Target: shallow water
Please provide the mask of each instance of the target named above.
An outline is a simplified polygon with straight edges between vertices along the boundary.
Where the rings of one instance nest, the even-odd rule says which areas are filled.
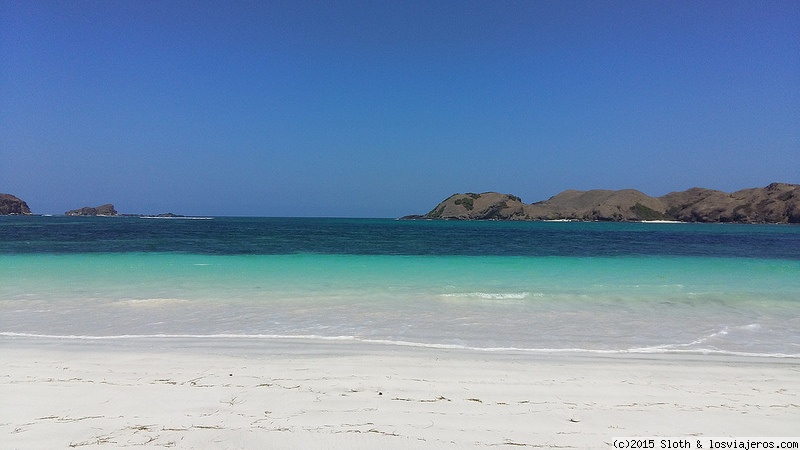
[[[116,339],[159,335],[253,337],[263,339],[306,336],[321,339],[353,339],[413,345],[540,351],[651,352],[705,352],[800,357],[800,227],[738,225],[566,223],[436,222],[341,219],[263,219],[219,218],[204,220],[105,218],[22,217],[0,219],[0,331],[4,336],[35,335],[80,339]]]

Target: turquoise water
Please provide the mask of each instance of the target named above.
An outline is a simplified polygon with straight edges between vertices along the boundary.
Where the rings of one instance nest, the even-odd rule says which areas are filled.
[[[12,218],[0,222],[0,333],[6,338],[29,335],[77,339],[127,339],[137,336],[205,336],[264,339],[292,337],[377,341],[398,345],[447,346],[494,350],[626,352],[684,352],[800,356],[800,227],[724,226],[672,224],[624,224],[416,222],[377,220],[267,219],[151,220],[128,218]]]

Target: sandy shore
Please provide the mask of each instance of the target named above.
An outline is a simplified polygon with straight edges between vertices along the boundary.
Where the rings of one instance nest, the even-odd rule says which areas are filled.
[[[58,341],[45,339],[0,337],[0,440],[3,448],[31,449],[149,447],[202,448],[370,448],[609,448],[613,436],[793,436],[800,421],[800,361],[795,359],[739,358],[714,356],[644,355],[603,356],[574,354],[532,355],[386,346],[344,342],[141,339],[106,341]]]

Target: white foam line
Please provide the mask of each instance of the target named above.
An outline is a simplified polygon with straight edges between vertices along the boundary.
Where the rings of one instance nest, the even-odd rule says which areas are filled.
[[[510,292],[506,293],[476,292],[466,292],[462,293],[450,293],[440,294],[440,297],[455,298],[471,298],[492,299],[496,299],[500,300],[505,299],[524,299],[532,294],[529,292]],[[534,293],[533,297],[543,297],[543,293]]]
[[[74,340],[117,340],[140,339],[246,339],[306,339],[329,340],[354,340],[357,338],[350,336],[332,336],[334,337],[311,335],[289,335],[241,334],[172,334],[110,335],[105,336],[91,335],[54,335],[27,333],[5,332],[0,332],[0,336],[11,337]]]
[[[193,216],[173,217],[165,216],[167,217],[151,216],[138,216],[142,219],[151,219],[174,220],[213,220],[213,217],[197,217]]]
[[[40,339],[100,341],[107,340],[162,339],[242,339],[307,340],[334,341],[350,341],[363,343],[394,346],[487,352],[520,352],[538,354],[580,353],[612,355],[617,354],[698,354],[705,355],[709,354],[750,357],[787,358],[800,358],[800,354],[737,352],[710,348],[690,349],[680,349],[676,347],[690,344],[669,344],[661,346],[620,349],[554,348],[489,347],[477,347],[455,344],[422,343],[418,342],[362,338],[355,336],[286,335],[252,334],[207,334],[203,335],[181,334],[116,335],[106,336],[78,335],[54,335],[8,332],[0,332],[0,336],[12,338],[33,338]]]

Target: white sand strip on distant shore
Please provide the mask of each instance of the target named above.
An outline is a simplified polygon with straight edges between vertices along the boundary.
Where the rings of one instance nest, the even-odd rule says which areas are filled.
[[[29,449],[151,447],[194,448],[385,448],[608,448],[614,436],[795,436],[800,418],[800,367],[796,359],[669,355],[644,356],[538,355],[396,347],[344,342],[299,342],[265,341],[250,344],[178,340],[146,340],[134,342],[58,342],[35,339],[0,339],[0,439],[3,448]]]

